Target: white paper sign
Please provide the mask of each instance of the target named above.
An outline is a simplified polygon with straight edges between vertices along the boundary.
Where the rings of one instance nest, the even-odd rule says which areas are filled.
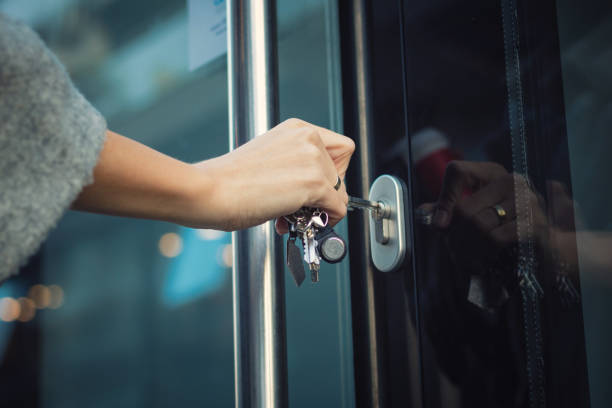
[[[188,0],[189,49],[189,66],[190,70],[194,70],[227,52],[227,34],[226,11],[226,0]]]

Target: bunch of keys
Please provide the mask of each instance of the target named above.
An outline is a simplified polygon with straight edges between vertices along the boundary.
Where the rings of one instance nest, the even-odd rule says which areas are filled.
[[[334,232],[332,228],[328,226],[328,214],[318,208],[304,207],[293,214],[284,217],[289,225],[289,237],[287,241],[287,264],[297,285],[301,285],[305,278],[305,273],[303,265],[303,260],[307,263],[311,272],[311,280],[318,283],[321,258],[329,263],[338,263],[346,256],[346,242]],[[384,241],[386,235],[382,220],[387,214],[387,207],[381,203],[349,196],[348,210],[359,209],[372,211],[374,218],[382,222],[377,222],[377,238],[380,234],[380,241]],[[296,243],[299,237],[302,241],[303,247],[303,256]]]
[[[327,213],[317,208],[304,207],[292,215],[284,217],[289,225],[289,237],[287,241],[287,264],[297,285],[301,285],[305,278],[305,273],[303,265],[303,261],[307,263],[310,271],[312,282],[318,282],[321,259],[329,263],[340,262],[346,254],[346,243],[328,225],[329,218]],[[297,238],[301,239],[303,246],[303,256],[296,243]]]

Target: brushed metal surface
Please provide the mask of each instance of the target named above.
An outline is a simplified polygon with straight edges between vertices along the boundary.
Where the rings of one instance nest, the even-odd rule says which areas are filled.
[[[273,223],[269,222],[262,225],[233,233],[232,240],[234,258],[233,267],[234,343],[235,367],[235,407],[255,407],[278,408],[288,406],[284,282],[284,271],[282,261],[282,240],[275,232]],[[231,149],[235,148],[264,133],[278,123],[278,109],[276,13],[274,0],[227,0],[229,123]]]
[[[370,239],[371,253],[373,264],[379,271],[386,272],[390,272],[396,270],[403,262],[407,252],[408,239],[406,232],[405,196],[406,196],[404,183],[396,177],[388,175],[382,175],[375,180],[371,187],[369,195],[370,200],[376,202],[381,202],[389,209],[389,215],[386,221],[388,224],[388,241],[384,244],[377,241],[375,223],[377,222],[370,213]]]

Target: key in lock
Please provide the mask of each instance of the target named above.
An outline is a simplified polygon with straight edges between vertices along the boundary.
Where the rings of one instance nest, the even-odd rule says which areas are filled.
[[[349,197],[348,209],[366,209],[370,211],[370,245],[372,260],[375,267],[382,272],[389,272],[397,269],[403,262],[408,251],[408,238],[406,230],[405,206],[410,204],[406,199],[406,188],[404,184],[399,178],[389,175],[382,175],[375,180],[371,187],[368,200],[355,197]]]

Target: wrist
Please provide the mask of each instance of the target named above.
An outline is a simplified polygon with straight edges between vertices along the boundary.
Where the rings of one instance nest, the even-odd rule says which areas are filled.
[[[223,230],[227,231],[232,230],[228,215],[231,211],[229,206],[233,205],[232,200],[228,200],[223,196],[227,194],[227,166],[224,162],[223,156],[190,165],[193,174],[192,181],[186,186],[185,195],[186,208],[184,214],[188,215],[181,223],[187,226],[195,228],[207,228]]]

